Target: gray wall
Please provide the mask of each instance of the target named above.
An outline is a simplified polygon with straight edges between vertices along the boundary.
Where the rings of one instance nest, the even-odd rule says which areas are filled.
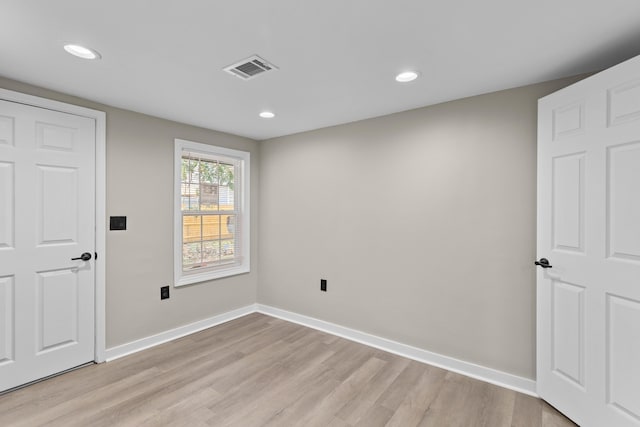
[[[99,104],[0,78],[0,87],[7,89],[104,111],[107,116],[107,215],[127,215],[129,230],[116,232],[107,231],[106,277],[106,316],[107,348],[139,339],[256,302],[257,276],[258,152],[257,143],[248,139],[160,119]],[[252,163],[252,254],[251,273],[220,280],[178,288],[171,288],[171,299],[160,301],[160,286],[173,284],[173,138],[179,138],[250,151]]]
[[[388,116],[257,143],[247,139],[125,111],[1,78],[0,87],[105,111],[107,115],[107,215],[128,215],[128,232],[107,232],[107,348],[122,344],[237,308],[257,301],[374,334],[431,351],[530,378],[535,378],[535,205],[536,99],[576,81],[577,77],[474,97]],[[172,283],[172,171],[173,141],[174,137],[251,151],[252,158],[252,273],[172,290],[171,300],[159,301],[159,286]],[[319,278],[329,279],[327,294],[319,292]]]
[[[484,95],[373,119],[261,142],[259,270],[258,302],[318,318],[456,358],[529,378],[535,378],[535,279],[536,121],[537,99],[577,80],[572,78]],[[328,278],[328,293],[319,292],[319,278]]]

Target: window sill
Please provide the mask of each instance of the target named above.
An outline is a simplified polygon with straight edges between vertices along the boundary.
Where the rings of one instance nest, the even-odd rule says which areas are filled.
[[[220,269],[218,270],[192,274],[183,274],[175,281],[174,287],[184,286],[202,282],[214,280],[251,272],[249,266],[240,265],[224,269]]]

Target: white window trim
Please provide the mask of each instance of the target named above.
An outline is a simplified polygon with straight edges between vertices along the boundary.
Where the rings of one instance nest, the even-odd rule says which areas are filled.
[[[182,286],[250,272],[250,153],[248,152],[221,147],[179,139],[175,139],[174,150],[174,255],[174,287]],[[238,212],[242,212],[241,219],[241,240],[242,256],[240,264],[211,271],[204,271],[200,273],[184,274],[182,270],[182,242],[183,238],[181,200],[181,169],[182,155],[186,151],[208,155],[230,157],[236,159],[240,162],[243,176],[240,182],[240,200],[236,200]]]

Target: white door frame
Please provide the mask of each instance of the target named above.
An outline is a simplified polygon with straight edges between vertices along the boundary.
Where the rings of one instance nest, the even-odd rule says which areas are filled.
[[[96,145],[96,162],[95,167],[96,181],[95,195],[96,199],[95,214],[95,243],[98,256],[94,263],[95,285],[95,348],[94,361],[100,363],[105,361],[106,331],[106,273],[105,268],[106,262],[106,116],[105,112],[74,105],[0,88],[0,99],[41,108],[62,112],[94,119],[96,126],[96,133],[95,137]]]

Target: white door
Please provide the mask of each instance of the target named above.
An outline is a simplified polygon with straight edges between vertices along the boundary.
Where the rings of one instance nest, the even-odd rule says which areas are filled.
[[[94,285],[93,260],[95,241],[95,120],[41,108],[0,100],[0,391],[5,390],[92,361],[94,357]],[[73,260],[86,252],[91,255],[91,261]]]
[[[538,267],[537,278],[538,353],[537,358],[537,387],[540,396],[582,426],[640,426],[640,56],[539,100],[538,153],[538,258],[547,258],[551,268]]]

